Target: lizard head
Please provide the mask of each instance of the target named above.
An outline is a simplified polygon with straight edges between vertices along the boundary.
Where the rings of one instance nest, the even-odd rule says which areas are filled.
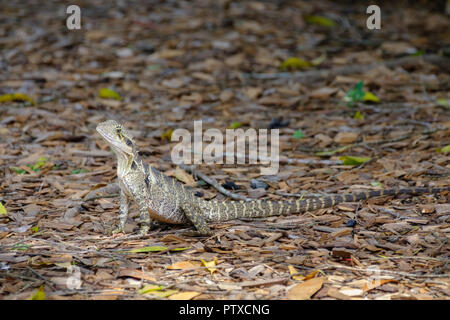
[[[122,125],[117,122],[113,120],[108,120],[97,125],[96,129],[100,134],[108,143],[117,155],[132,156],[135,149],[135,144],[132,136]]]

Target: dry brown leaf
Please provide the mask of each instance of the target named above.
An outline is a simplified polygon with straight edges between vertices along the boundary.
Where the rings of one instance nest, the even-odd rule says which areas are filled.
[[[358,138],[358,133],[356,132],[340,132],[334,137],[334,141],[337,143],[342,144],[349,144],[355,142]]]
[[[190,300],[197,296],[201,294],[200,292],[190,291],[186,291],[184,292],[176,293],[172,295],[170,295],[168,299],[171,300]]]
[[[397,282],[397,280],[391,279],[385,279],[377,280],[379,279],[374,279],[374,280],[367,282],[363,285],[362,290],[365,292],[369,291],[373,289],[386,283],[393,282]]]
[[[201,265],[190,261],[178,261],[180,262],[176,262],[171,265],[166,267],[166,269],[175,270],[180,270],[193,269],[198,267]]]
[[[291,289],[287,295],[288,299],[293,300],[306,300],[311,298],[311,296],[315,294],[322,286],[326,279],[325,277],[318,277],[320,278],[315,278],[304,281],[306,282],[300,283],[298,284]]]

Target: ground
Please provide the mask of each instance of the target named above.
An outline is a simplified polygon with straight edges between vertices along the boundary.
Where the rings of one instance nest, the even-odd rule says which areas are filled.
[[[208,1],[183,2],[81,1],[81,30],[67,30],[65,5],[55,1],[10,1],[2,4],[0,32],[1,63],[0,90],[0,298],[6,299],[449,299],[449,268],[450,206],[448,193],[378,198],[298,215],[254,220],[235,220],[211,225],[214,236],[201,238],[182,235],[190,226],[157,225],[145,238],[136,237],[140,217],[134,207],[124,234],[110,235],[118,223],[116,160],[109,147],[94,130],[98,122],[116,118],[132,132],[145,162],[195,188],[206,199],[229,199],[198,177],[173,165],[170,155],[175,143],[170,141],[172,131],[183,127],[193,132],[193,121],[202,119],[204,128],[280,129],[280,169],[276,175],[261,176],[259,165],[221,164],[196,166],[197,171],[249,198],[274,199],[395,187],[449,187],[450,168],[449,22],[444,2],[414,1],[381,5],[381,30],[369,30],[366,26],[368,2],[335,3],[323,1]]]

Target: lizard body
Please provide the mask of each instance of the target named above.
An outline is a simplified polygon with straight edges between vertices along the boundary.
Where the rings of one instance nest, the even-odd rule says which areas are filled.
[[[120,189],[120,204],[119,211],[120,223],[115,232],[122,232],[128,215],[130,201],[134,200],[139,208],[141,228],[140,234],[147,234],[152,219],[171,224],[177,224],[192,223],[200,235],[212,234],[206,222],[217,222],[240,218],[252,218],[299,213],[330,207],[343,202],[353,202],[379,196],[406,194],[439,193],[446,191],[450,191],[450,187],[438,188],[413,188],[376,190],[365,192],[335,195],[303,199],[274,201],[264,200],[240,201],[229,201],[205,200],[198,197],[190,190],[181,183],[167,176],[142,160],[131,135],[123,126],[112,119],[98,124],[97,130],[113,149],[117,156],[118,161],[117,172]]]

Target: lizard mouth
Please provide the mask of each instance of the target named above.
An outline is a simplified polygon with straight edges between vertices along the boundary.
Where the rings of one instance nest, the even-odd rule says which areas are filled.
[[[124,153],[129,155],[132,154],[132,148],[120,141],[117,136],[114,136],[109,133],[108,130],[104,130],[103,126],[102,128],[102,123],[100,123],[96,128],[97,132],[102,136],[113,149],[116,153],[120,153],[122,154]]]

